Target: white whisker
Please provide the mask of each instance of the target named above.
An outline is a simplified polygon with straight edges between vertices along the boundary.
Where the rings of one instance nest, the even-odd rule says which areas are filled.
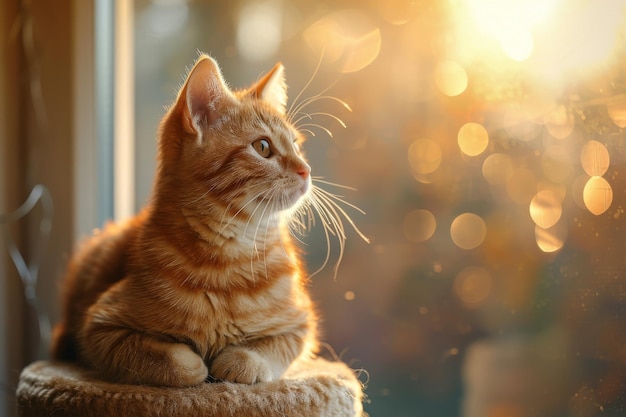
[[[344,189],[352,191],[358,191],[353,187],[352,187],[332,182],[325,180],[324,177],[312,176],[312,181],[328,185],[335,187]]]
[[[337,195],[319,187],[314,187],[317,191],[322,193],[330,199],[329,201],[340,210],[341,210],[345,217],[347,217],[349,221],[351,219],[347,215],[335,201],[337,201],[350,207],[356,210],[365,215],[365,211],[361,209],[355,205],[343,200],[342,196]]]
[[[323,49],[321,53],[320,58],[313,73],[305,85],[297,95],[288,110],[287,113],[289,120],[291,120],[292,115],[297,114],[297,112],[293,112],[294,106],[297,108],[300,106],[295,104],[297,104],[300,98],[312,83],[315,78],[316,77],[321,66],[325,50]]]
[[[317,136],[316,135],[312,130],[308,129],[302,129],[301,126],[297,129],[301,132],[304,133],[304,132],[308,133],[313,137]]]
[[[334,83],[328,87],[321,92],[306,99],[301,102],[296,108],[291,116],[291,118],[296,115],[302,113],[305,108],[314,103],[318,101],[328,100],[333,101],[339,104],[343,107],[350,112],[352,112],[352,109],[347,102],[335,96],[329,95],[325,95],[323,94],[331,88]]]
[[[333,136],[332,132],[328,129],[318,124],[312,123],[309,123],[301,125],[301,127],[316,127],[324,131],[325,132],[332,138]]]
[[[325,116],[333,119],[339,123],[343,128],[347,128],[345,122],[338,117],[332,114],[325,112],[315,112],[313,113],[307,113],[302,116],[296,120],[293,124],[297,127],[299,122],[307,118],[312,120],[312,116],[316,116],[317,115],[321,116]]]
[[[230,226],[237,217],[245,208],[264,194],[265,194],[270,190],[262,190],[250,198],[245,204],[241,206],[238,210],[223,226],[218,233],[221,234]],[[232,205],[230,202],[226,210],[225,209],[220,223],[224,223],[225,218],[226,214]],[[263,185],[272,182],[268,180],[261,183],[258,185]]]
[[[323,184],[350,190],[354,189],[327,181],[314,176],[311,192],[301,206],[292,212],[289,221],[289,228],[293,236],[297,233],[301,235],[315,224],[315,218],[319,217],[323,230],[326,243],[326,255],[322,264],[311,276],[315,276],[328,265],[331,255],[331,235],[337,238],[339,254],[333,269],[335,280],[345,251],[345,243],[347,237],[343,221],[347,221],[361,239],[369,243],[369,239],[360,231],[343,206],[350,208],[360,213],[365,214],[363,210],[353,204],[345,201],[343,197],[322,188],[315,184]]]

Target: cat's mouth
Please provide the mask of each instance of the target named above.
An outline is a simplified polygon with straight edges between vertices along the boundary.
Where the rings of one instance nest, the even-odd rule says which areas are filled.
[[[309,192],[311,188],[311,181],[309,176],[309,178],[302,180],[302,182],[294,187],[292,191],[288,195],[286,207],[284,209],[292,208],[298,205],[305,197]]]

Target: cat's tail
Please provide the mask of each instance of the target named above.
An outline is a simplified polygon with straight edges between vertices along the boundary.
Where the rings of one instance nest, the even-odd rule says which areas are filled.
[[[61,322],[54,327],[50,349],[51,359],[61,361],[70,362],[74,362],[78,360],[78,354],[75,337],[72,333],[68,331],[65,322]]]

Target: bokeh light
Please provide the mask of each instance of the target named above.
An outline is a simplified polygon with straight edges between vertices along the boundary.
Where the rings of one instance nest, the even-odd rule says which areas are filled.
[[[590,176],[601,176],[605,174],[608,169],[610,162],[610,156],[606,147],[601,143],[595,140],[591,140],[586,142],[581,151],[581,163],[585,172]]]
[[[561,216],[562,210],[561,202],[557,195],[551,190],[542,190],[535,195],[531,201],[529,209],[530,215],[535,224],[540,227],[545,229],[551,227],[557,223]]]
[[[249,61],[256,61],[266,59],[276,53],[280,45],[282,34],[282,9],[280,1],[270,0],[246,4],[241,10],[237,28],[237,47],[240,54]]]
[[[460,271],[456,277],[454,283],[454,291],[458,298],[462,301],[464,305],[471,308],[475,308],[481,305],[487,299],[491,292],[492,288],[492,277],[489,271],[483,267],[469,266]]]
[[[622,96],[607,103],[607,110],[609,115],[612,120],[618,127],[622,128],[626,128],[626,96]]]
[[[530,142],[539,137],[543,130],[543,125],[536,123],[531,116],[525,113],[522,113],[518,110],[509,110],[504,117],[504,122],[507,131],[511,136],[524,142]],[[537,107],[528,106],[527,110],[537,111]]]
[[[444,94],[448,96],[457,96],[461,94],[466,90],[468,83],[468,77],[464,68],[458,62],[447,60],[445,61],[440,61],[435,68],[435,82],[439,90]]]
[[[380,16],[393,25],[401,25],[407,23],[413,15],[416,9],[416,5],[414,0],[387,0],[376,2]]]
[[[336,63],[340,72],[347,73],[359,71],[373,62],[380,52],[381,40],[380,30],[368,16],[361,11],[349,9],[332,12],[311,24],[303,33],[303,37],[316,56],[323,56],[327,63]]]
[[[514,170],[512,159],[509,155],[502,153],[493,153],[483,160],[482,173],[487,182],[492,185],[503,185],[510,179],[513,174]]]
[[[181,31],[184,39],[199,21],[202,41],[145,55],[138,61],[143,79],[157,68],[173,71],[172,61],[191,45],[216,55],[233,87],[242,87],[280,60],[285,63],[294,120],[333,130],[334,138],[311,137],[303,147],[316,175],[357,190],[338,191],[342,199],[366,210],[365,217],[344,205],[356,225],[372,238],[372,246],[357,240],[347,220],[345,252],[332,236],[327,244],[321,219],[302,240],[307,265],[322,265],[329,247],[330,259],[312,284],[322,317],[333,318],[324,324],[324,339],[334,348],[350,350],[341,358],[358,359],[373,376],[365,406],[369,415],[505,416],[588,414],[622,415],[624,386],[602,391],[604,371],[584,373],[598,364],[598,353],[608,374],[622,354],[621,322],[612,319],[623,303],[615,271],[625,270],[620,250],[625,230],[626,150],[626,0],[461,0],[418,2],[413,0],[313,2],[270,0],[215,3],[215,12],[201,18],[196,14],[199,2],[160,0],[148,4],[174,3],[186,5],[191,11]],[[477,343],[492,346],[493,369],[477,369],[484,383],[463,382],[462,368],[477,366],[467,354]],[[503,378],[508,382],[506,396],[484,396],[481,410],[469,415],[463,407],[472,401],[472,393],[499,392]],[[595,391],[586,409],[571,409],[572,395],[583,385]],[[554,374],[549,395],[524,390],[528,387],[544,387],[543,371]],[[158,89],[146,82],[142,88],[149,91],[138,110],[157,102]],[[255,4],[281,8],[279,14],[263,13]],[[231,37],[247,23],[249,33],[240,40]],[[342,260],[335,278],[332,264],[338,251]],[[136,137],[150,138],[157,121],[151,120],[150,130]],[[348,101],[353,112],[346,112],[336,100]],[[598,322],[607,328],[588,337]],[[150,37],[163,43],[167,37],[152,33]],[[336,115],[348,128],[337,130]],[[612,348],[598,348],[605,338]],[[246,8],[254,17],[241,19]],[[368,343],[374,334],[382,343]],[[507,367],[518,358],[520,367]],[[525,397],[512,398],[522,390]]]
[[[440,165],[442,161],[442,152],[438,143],[430,139],[417,139],[409,146],[408,153],[408,157],[409,163],[414,173],[421,174],[429,174],[435,171]]]
[[[487,131],[480,123],[468,122],[461,127],[458,133],[457,140],[458,138],[458,144],[462,152],[469,156],[475,156],[479,155],[487,148],[489,141],[489,136]]]
[[[548,228],[543,228],[539,226],[535,226],[535,237],[537,245],[543,252],[548,253],[556,252],[562,248],[567,238],[568,233],[567,224],[564,222],[559,222]]]
[[[453,242],[459,247],[463,249],[472,249],[478,247],[485,239],[487,231],[486,225],[483,219],[479,216],[473,213],[464,213],[455,218],[451,224],[450,233]]]
[[[573,132],[575,124],[573,114],[565,108],[565,106],[561,104],[554,108],[544,116],[544,121],[546,129],[552,137],[559,139],[563,139],[568,137]]]
[[[599,215],[605,212],[610,207],[613,200],[613,191],[611,186],[605,178],[597,176],[592,176],[587,182],[583,191],[583,198],[585,205],[590,212],[596,215]]]
[[[428,210],[421,209],[419,210],[415,210],[407,214],[404,219],[403,226],[404,235],[409,241],[418,243],[430,239],[435,232],[437,223],[434,215]]]
[[[185,26],[188,21],[189,15],[189,6],[184,2],[162,1],[154,1],[148,8],[142,18],[146,20],[151,31],[156,37],[165,38],[175,33]]]

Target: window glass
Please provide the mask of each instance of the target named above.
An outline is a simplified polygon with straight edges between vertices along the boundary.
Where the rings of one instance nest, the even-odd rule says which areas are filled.
[[[303,146],[315,175],[357,190],[329,188],[365,211],[365,216],[347,207],[356,225],[372,241],[368,245],[348,226],[346,247],[336,276],[333,267],[339,256],[338,244],[330,240],[330,263],[313,278],[312,288],[323,318],[324,339],[350,366],[368,371],[365,408],[372,416],[616,416],[626,413],[626,306],[624,239],[626,232],[626,182],[624,129],[626,125],[625,10],[623,2],[563,1],[412,0],[311,2],[295,0],[228,1],[136,1],[135,6],[136,133],[137,205],[143,206],[151,189],[155,165],[155,136],[159,120],[200,49],[216,58],[232,87],[245,87],[280,60],[285,64],[291,102],[322,94],[347,102],[351,111],[334,99],[319,100],[309,106],[300,126],[309,139]],[[311,272],[324,264],[328,246],[319,224],[303,240]]]

